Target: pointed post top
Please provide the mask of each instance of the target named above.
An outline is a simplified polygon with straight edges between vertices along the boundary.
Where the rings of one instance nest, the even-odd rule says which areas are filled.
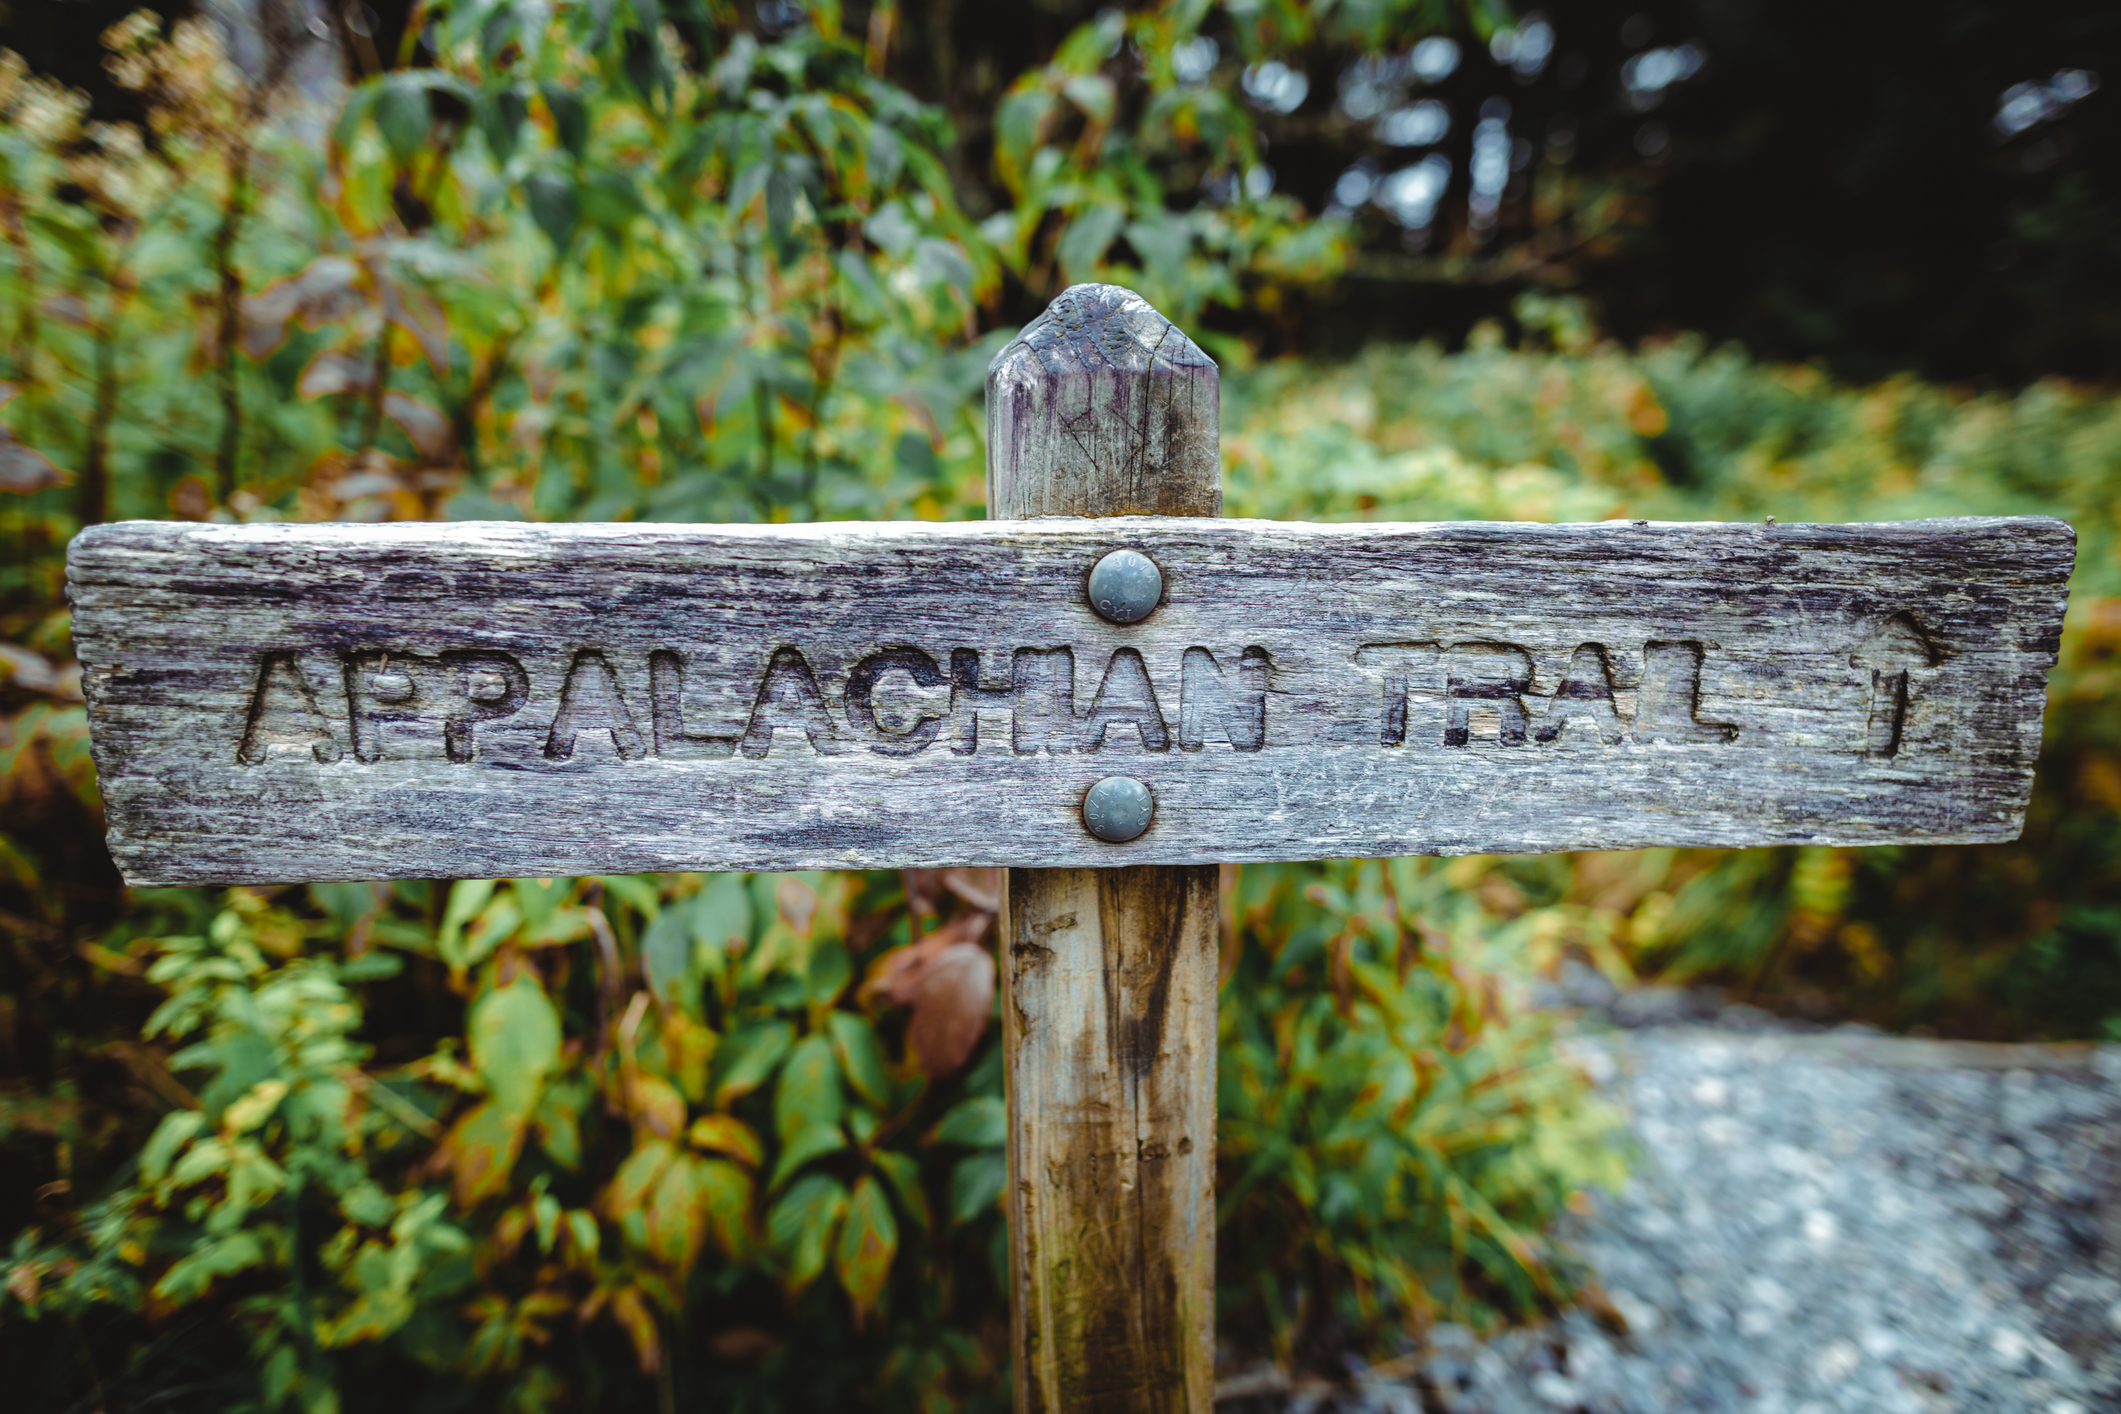
[[[1100,370],[1139,374],[1155,371],[1171,375],[1215,366],[1213,360],[1139,294],[1120,286],[1088,283],[1068,287],[1001,352],[990,366],[990,377],[1007,370],[1012,363],[1033,362],[1049,376],[1061,377],[1078,370]]]
[[[989,515],[997,519],[1067,515],[1219,515],[1221,505],[1218,371],[1213,360],[1138,294],[1117,285],[1083,284],[1068,288],[994,358],[987,377]]]

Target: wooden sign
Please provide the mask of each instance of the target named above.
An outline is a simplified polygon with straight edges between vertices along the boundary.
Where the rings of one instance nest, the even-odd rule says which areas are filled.
[[[1170,863],[1638,846],[1976,841],[2014,838],[2027,800],[2073,553],[2061,521],[1972,519],[1881,525],[1325,525],[1137,517],[1114,521],[723,527],[467,524],[227,526],[134,522],[84,532],[69,560],[75,620],[114,855],[134,883],[190,883],[753,868]],[[1140,623],[1108,623],[1087,600],[1085,578],[1101,556],[1125,547],[1162,570],[1163,601]],[[1125,844],[1097,840],[1079,818],[1085,789],[1110,774],[1139,778],[1155,799],[1150,828]]]
[[[1212,1400],[1217,877],[1220,862],[1636,846],[1993,841],[2016,836],[2027,802],[2075,547],[2058,520],[1973,518],[1880,525],[1327,525],[1221,520],[1215,365],[1137,295],[1108,285],[1070,289],[998,356],[988,376],[989,504],[995,523],[788,526],[119,524],[84,531],[69,551],[74,627],[114,856],[134,884],[527,876],[689,869],[1005,864],[1002,964],[1017,1409],[1209,1414]]]

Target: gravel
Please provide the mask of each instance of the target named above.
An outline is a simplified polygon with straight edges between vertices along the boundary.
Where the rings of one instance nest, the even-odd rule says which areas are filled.
[[[1631,1113],[1641,1155],[1628,1189],[1600,1200],[1566,1235],[1590,1266],[1605,1300],[1546,1325],[1480,1342],[1465,1328],[1442,1327],[1388,1379],[1358,1371],[1349,1385],[1264,1388],[1230,1406],[1410,1414],[1632,1414],[1674,1410],[1793,1414],[2001,1411],[2053,1414],[2121,1411],[2121,1047],[1988,1046],[1885,1037],[1859,1028],[1801,1034],[1749,1009],[1704,1007],[1699,997],[1631,995],[1610,1012],[1627,1029],[1580,1042],[1585,1062]]]

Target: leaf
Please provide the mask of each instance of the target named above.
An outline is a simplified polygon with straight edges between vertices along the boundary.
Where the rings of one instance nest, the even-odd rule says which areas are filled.
[[[807,982],[811,1002],[819,1006],[831,1007],[845,990],[853,975],[852,960],[844,945],[836,940],[829,940],[817,946],[810,960]]]
[[[279,1107],[289,1090],[288,1081],[275,1078],[258,1082],[240,1098],[226,1107],[222,1115],[223,1128],[229,1133],[242,1134],[264,1123]]]
[[[637,1074],[632,1083],[631,1105],[636,1119],[653,1133],[664,1139],[676,1140],[685,1128],[686,1104],[683,1096],[669,1081],[653,1074]]]
[[[525,1135],[524,1121],[489,1099],[474,1107],[450,1129],[438,1151],[438,1158],[447,1163],[453,1175],[452,1196],[457,1208],[468,1209],[504,1189]]]
[[[890,1104],[890,1088],[883,1049],[873,1026],[865,1016],[835,1009],[827,1018],[827,1026],[842,1073],[858,1095],[880,1109]]]
[[[731,951],[740,951],[749,944],[752,919],[750,899],[740,876],[724,874],[716,876],[694,899],[688,911],[693,939],[717,957]]]
[[[525,184],[526,195],[532,218],[554,246],[556,253],[564,255],[571,243],[580,219],[580,203],[576,185],[571,178],[553,173],[539,173],[530,177]]]
[[[548,83],[541,91],[554,122],[556,135],[562,147],[579,162],[582,158],[586,147],[589,123],[587,108],[580,96],[571,90]]]
[[[924,1233],[931,1225],[932,1219],[918,1164],[911,1155],[891,1150],[877,1150],[869,1156],[876,1170],[883,1174],[904,1213]]]
[[[455,436],[447,419],[442,413],[428,405],[399,392],[386,392],[383,403],[383,413],[402,430],[423,459],[432,465],[447,465],[455,460]]]
[[[400,72],[385,76],[375,98],[372,115],[393,158],[401,165],[409,162],[425,145],[432,126],[432,111],[427,88],[413,75]]]
[[[916,943],[884,955],[875,966],[863,992],[914,1008],[908,1035],[923,1072],[931,1076],[948,1075],[963,1067],[984,1034],[997,985],[993,955],[976,939],[984,935],[992,915],[969,913],[958,915]]]
[[[776,1191],[806,1164],[826,1154],[837,1152],[847,1147],[847,1140],[839,1126],[835,1124],[803,1128],[785,1143],[768,1184],[769,1191]]]
[[[701,1160],[699,1164],[699,1180],[710,1234],[720,1250],[733,1261],[748,1261],[755,1240],[752,1225],[752,1206],[754,1199],[754,1182],[751,1175],[734,1164],[721,1160]]]
[[[998,912],[1000,905],[1000,871],[995,868],[976,868],[954,867],[940,871],[940,881],[943,886],[976,909],[990,913]],[[928,447],[925,439],[916,439],[922,448]]]
[[[667,1003],[697,1009],[697,998],[688,997],[692,945],[690,910],[673,909],[665,912],[652,923],[641,938],[640,947],[643,969],[650,991]]]
[[[296,391],[305,398],[314,398],[349,392],[366,392],[374,386],[374,361],[339,352],[325,352],[314,359],[298,378]]]
[[[676,1149],[665,1141],[653,1138],[639,1139],[606,1187],[599,1203],[606,1216],[623,1223],[627,1215],[637,1213],[644,1207],[659,1183],[664,1169],[676,1155]]]
[[[1124,210],[1116,206],[1096,206],[1080,213],[1071,221],[1056,246],[1056,255],[1067,278],[1073,280],[1093,272],[1126,221]]]
[[[837,1247],[835,1270],[841,1284],[852,1300],[856,1324],[860,1326],[883,1292],[898,1245],[897,1226],[883,1188],[874,1175],[864,1175],[853,1188]]]
[[[504,88],[478,106],[479,124],[498,165],[505,165],[515,151],[522,125],[527,115],[527,98],[520,85]]]
[[[991,1151],[973,1155],[959,1162],[952,1171],[948,1204],[953,1221],[959,1223],[969,1222],[993,1208],[1007,1185],[1007,1166],[1005,1154]]]
[[[207,1124],[206,1116],[195,1110],[179,1110],[165,1116],[140,1154],[139,1162],[142,1179],[149,1184],[159,1184],[177,1155]]]
[[[524,970],[507,986],[490,991],[474,1005],[469,1021],[469,1046],[472,1063],[486,1081],[496,1104],[511,1116],[527,1117],[536,1104],[544,1079],[559,1064],[562,1032],[558,1014],[538,983]]]
[[[61,470],[41,453],[18,442],[10,429],[0,426],[0,489],[20,494],[28,494],[52,486],[68,484],[72,479],[71,473]]]
[[[463,929],[483,911],[494,894],[497,880],[459,880],[452,885],[441,923],[436,935],[436,953],[454,969],[469,966],[460,945]]]
[[[811,1174],[797,1181],[774,1206],[768,1218],[768,1240],[781,1261],[784,1286],[791,1297],[806,1289],[824,1269],[847,1204],[847,1191],[837,1179],[821,1174]]]
[[[733,1101],[755,1090],[769,1079],[793,1043],[796,1028],[789,1022],[777,1020],[752,1025],[733,1033],[723,1045],[721,1076],[713,1096],[716,1109],[727,1109]]]
[[[578,1076],[569,1081],[547,1085],[542,1094],[532,1120],[539,1144],[549,1158],[562,1169],[571,1171],[579,1166],[581,1159],[579,1112],[593,1089],[586,1079]]]
[[[998,1148],[1007,1145],[1008,1130],[1006,1103],[998,1096],[975,1096],[961,1102],[945,1115],[935,1128],[933,1138],[937,1142],[982,1148]]]
[[[762,1143],[754,1130],[735,1116],[726,1114],[704,1115],[693,1121],[686,1135],[687,1143],[704,1151],[728,1155],[755,1169],[763,1162],[764,1153]]]
[[[661,1366],[660,1337],[656,1321],[638,1286],[617,1288],[611,1295],[609,1305],[613,1318],[627,1334],[634,1347],[639,1368],[644,1376],[654,1374]]]
[[[664,1169],[642,1212],[647,1251],[682,1279],[695,1260],[706,1235],[708,1216],[701,1174],[706,1162],[677,1153]]]
[[[783,1068],[775,1098],[775,1132],[785,1141],[801,1130],[838,1125],[844,1107],[838,1068],[831,1041],[825,1035],[812,1034],[796,1044]]]

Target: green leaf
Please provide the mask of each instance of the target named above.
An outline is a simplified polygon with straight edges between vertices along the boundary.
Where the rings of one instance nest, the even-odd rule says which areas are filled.
[[[709,1231],[719,1249],[733,1261],[748,1261],[753,1242],[752,1213],[754,1186],[752,1176],[736,1164],[720,1159],[698,1160],[699,1184],[703,1196]]]
[[[1094,270],[1125,223],[1125,213],[1120,207],[1100,205],[1077,214],[1070,223],[1057,244],[1056,254],[1068,279],[1085,277]]]
[[[688,912],[694,940],[719,958],[731,948],[744,948],[750,941],[752,912],[750,900],[742,876],[723,874],[717,876],[695,897]]]
[[[732,1033],[720,1049],[721,1074],[714,1095],[714,1108],[726,1110],[733,1101],[757,1089],[769,1079],[794,1042],[795,1029],[790,1022],[776,1020],[751,1025]]]
[[[874,1175],[864,1175],[853,1189],[837,1247],[835,1269],[841,1284],[851,1298],[858,1323],[874,1308],[884,1288],[898,1245],[897,1226],[883,1188]]]
[[[812,1034],[796,1044],[783,1068],[775,1098],[775,1130],[784,1142],[801,1130],[839,1124],[844,1104],[832,1042],[824,1035]]]
[[[948,1205],[953,1222],[969,1222],[992,1209],[1007,1184],[1007,1167],[1005,1155],[1000,1152],[983,1152],[962,1160],[954,1167],[950,1181]]]
[[[808,970],[807,985],[811,1001],[819,1006],[830,1006],[843,994],[853,977],[852,961],[845,947],[835,939],[817,945],[813,953]]]
[[[409,162],[427,141],[432,125],[432,112],[427,88],[413,75],[400,72],[385,76],[373,104],[373,116],[387,147],[400,165]]]
[[[464,880],[453,883],[436,940],[436,953],[450,968],[460,969],[470,965],[463,942],[464,928],[484,910],[495,892],[496,880]]]
[[[798,1180],[774,1206],[768,1217],[768,1239],[781,1261],[784,1284],[791,1296],[808,1287],[823,1270],[848,1203],[847,1189],[836,1179],[819,1173]]]
[[[890,1087],[883,1048],[873,1026],[866,1017],[850,1012],[834,1010],[827,1018],[827,1026],[842,1072],[857,1094],[880,1109],[890,1102]]]
[[[697,1010],[697,998],[690,995],[689,985],[692,943],[687,912],[673,909],[659,916],[642,935],[640,946],[643,969],[650,991],[664,1001]]]
[[[604,886],[607,893],[651,919],[659,917],[662,911],[661,898],[653,880],[637,876],[622,875],[618,876],[599,876],[597,881]]]
[[[581,97],[573,91],[555,84],[545,84],[541,92],[554,121],[556,133],[563,148],[578,161],[583,157],[589,130],[588,110]]]
[[[142,1179],[149,1184],[159,1184],[166,1174],[179,1151],[208,1124],[206,1116],[197,1110],[179,1110],[165,1116],[141,1153],[139,1161]]]
[[[696,1118],[688,1128],[686,1140],[694,1147],[704,1151],[729,1155],[750,1168],[757,1168],[763,1160],[763,1147],[755,1131],[736,1116],[725,1114],[711,1114]]]
[[[526,1127],[522,1119],[506,1111],[491,1099],[477,1105],[455,1124],[445,1139],[442,1150],[454,1175],[452,1194],[459,1207],[468,1208],[504,1189],[522,1145]]]
[[[564,254],[570,245],[580,220],[580,203],[575,184],[571,178],[553,173],[538,173],[526,181],[526,195],[533,220],[560,254]]]
[[[472,1062],[486,1082],[497,1105],[510,1115],[526,1118],[535,1107],[546,1076],[558,1065],[563,1034],[558,1014],[538,983],[524,970],[507,986],[494,989],[474,1005],[469,1022],[469,1045]]]
[[[689,1271],[706,1237],[708,1213],[703,1182],[704,1162],[678,1153],[664,1169],[642,1212],[647,1251],[681,1278]]]
[[[871,1154],[870,1159],[877,1171],[883,1174],[900,1206],[910,1221],[924,1233],[931,1226],[932,1218],[918,1163],[911,1155],[891,1150],[880,1150]]]
[[[846,1136],[837,1124],[804,1128],[785,1142],[768,1184],[769,1191],[776,1191],[806,1164],[823,1155],[840,1151],[847,1146]]]
[[[1006,1104],[1002,1098],[995,1096],[976,1096],[961,1102],[945,1115],[933,1132],[937,1142],[984,1148],[998,1148],[1007,1144],[1008,1126]]]

